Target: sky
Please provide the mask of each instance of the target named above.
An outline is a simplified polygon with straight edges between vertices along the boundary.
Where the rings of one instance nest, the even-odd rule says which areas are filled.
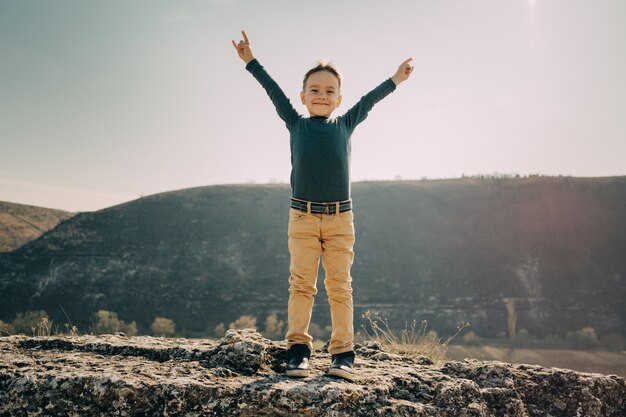
[[[155,193],[207,185],[239,183],[289,183],[290,171],[289,134],[260,84],[246,71],[230,40],[240,41],[242,28],[248,34],[254,55],[286,93],[299,113],[309,116],[299,97],[303,74],[321,58],[334,62],[343,74],[343,102],[332,116],[339,116],[390,75],[410,56],[415,68],[409,80],[375,106],[352,136],[352,181],[437,178],[499,173],[526,175],[617,176],[626,173],[626,4],[623,0],[393,0],[378,1],[218,0],[0,1],[0,200],[72,211],[94,211]]]

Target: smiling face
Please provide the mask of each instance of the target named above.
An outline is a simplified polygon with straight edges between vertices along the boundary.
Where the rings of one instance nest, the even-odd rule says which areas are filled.
[[[335,75],[328,71],[322,70],[311,74],[306,81],[304,91],[300,93],[302,104],[306,105],[311,117],[316,116],[320,116],[329,117],[332,112],[341,104],[341,96],[339,92],[339,81]]]

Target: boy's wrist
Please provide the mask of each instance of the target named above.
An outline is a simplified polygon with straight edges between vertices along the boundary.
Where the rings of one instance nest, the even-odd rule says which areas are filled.
[[[249,69],[252,65],[253,67],[253,61],[256,61],[256,58],[252,58],[252,59],[245,63],[245,69]]]
[[[395,76],[390,77],[393,82],[394,82],[397,87],[403,80],[399,79],[394,75]]]

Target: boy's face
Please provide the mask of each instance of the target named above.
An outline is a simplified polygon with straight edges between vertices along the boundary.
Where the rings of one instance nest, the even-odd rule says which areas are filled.
[[[300,93],[302,104],[305,104],[311,116],[320,116],[329,117],[332,112],[341,104],[341,96],[339,93],[339,82],[333,74],[327,71],[319,71],[310,75],[306,82],[305,91]]]

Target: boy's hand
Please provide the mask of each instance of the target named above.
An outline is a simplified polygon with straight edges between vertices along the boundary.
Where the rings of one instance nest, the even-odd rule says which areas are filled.
[[[233,39],[232,43],[236,50],[240,58],[247,64],[254,59],[248,38],[244,30],[242,33],[244,40],[241,40],[237,45]]]
[[[405,61],[399,66],[397,71],[391,78],[397,86],[402,82],[408,79],[414,68],[409,63],[412,59],[411,57]]]

